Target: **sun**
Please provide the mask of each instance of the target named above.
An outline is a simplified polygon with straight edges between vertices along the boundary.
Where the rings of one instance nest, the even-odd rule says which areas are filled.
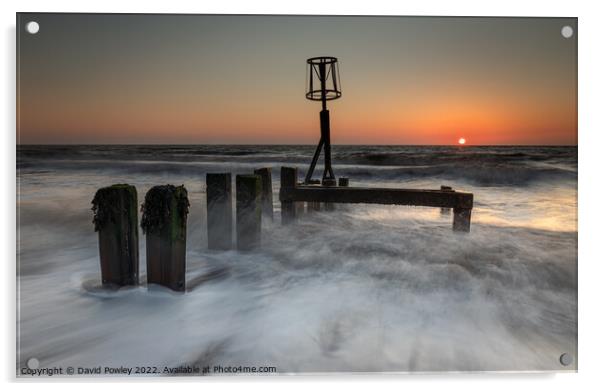
[[[459,138],[458,143],[460,145],[464,145],[466,142],[465,138]]]

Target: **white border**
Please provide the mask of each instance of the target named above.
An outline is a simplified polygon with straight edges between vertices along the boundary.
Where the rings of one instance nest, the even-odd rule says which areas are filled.
[[[1,110],[5,125],[2,134],[2,163],[1,221],[3,295],[2,348],[0,367],[3,380],[14,383],[15,337],[15,70],[15,12],[122,12],[145,13],[273,13],[296,14],[417,15],[499,16],[551,16],[578,17],[579,63],[579,374],[475,374],[405,375],[303,376],[268,378],[234,377],[181,379],[176,386],[173,379],[150,379],[150,384],[131,384],[126,378],[125,387],[148,387],[152,389],[162,389],[175,386],[189,389],[238,386],[253,389],[280,388],[305,389],[309,387],[329,388],[336,386],[360,390],[373,387],[396,389],[418,386],[435,390],[448,389],[505,390],[516,387],[543,388],[547,390],[587,389],[602,383],[597,375],[600,358],[601,313],[600,290],[602,276],[600,251],[596,244],[600,241],[601,203],[601,137],[602,85],[599,73],[602,68],[601,41],[602,22],[599,2],[510,0],[493,2],[483,1],[431,1],[399,2],[374,0],[353,3],[340,0],[309,0],[285,3],[278,1],[179,1],[158,1],[130,2],[115,0],[93,1],[5,1],[0,3],[3,32],[3,45]],[[56,380],[49,385],[42,385],[51,389],[100,388],[112,387],[124,379],[110,379],[99,382],[81,381],[63,384]],[[35,387],[37,383],[25,382],[26,387]]]

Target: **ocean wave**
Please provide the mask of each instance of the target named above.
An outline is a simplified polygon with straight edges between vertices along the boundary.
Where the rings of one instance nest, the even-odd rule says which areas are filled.
[[[431,179],[452,180],[458,180],[478,186],[524,186],[543,181],[569,181],[577,179],[577,172],[561,167],[550,167],[546,168],[529,166],[523,166],[508,164],[455,164],[427,166],[413,166],[400,167],[390,166],[377,168],[366,166],[342,166],[336,167],[336,174],[356,178],[392,181],[397,180]]]
[[[450,147],[410,147],[336,146],[333,156],[333,167],[337,176],[346,176],[360,180],[401,181],[430,178],[444,180],[457,180],[480,186],[524,186],[543,181],[577,181],[577,147],[476,147],[465,149]],[[68,146],[19,146],[17,157],[17,167],[22,175],[44,170],[105,171],[120,174],[138,174],[203,175],[207,172],[229,170],[234,173],[246,173],[260,167],[273,167],[275,182],[279,176],[277,171],[280,166],[295,166],[299,168],[300,175],[304,175],[313,154],[313,146]],[[321,160],[315,172],[320,172]]]
[[[507,164],[490,164],[486,163],[474,164],[453,163],[428,166],[402,166],[333,165],[336,176],[350,177],[352,181],[402,181],[426,179],[460,181],[479,186],[525,186],[544,181],[577,181],[577,172],[567,167],[550,165],[545,166]],[[265,161],[224,163],[216,162],[200,162],[130,161],[92,160],[79,161],[69,160],[55,160],[42,166],[29,162],[19,165],[20,175],[42,174],[63,171],[83,172],[87,171],[113,173],[117,175],[160,174],[197,177],[206,173],[229,171],[236,175],[252,172],[255,168],[272,167],[275,183],[279,180],[279,166],[298,166],[300,178],[305,175],[307,164]],[[321,168],[317,166],[316,173],[320,173]]]

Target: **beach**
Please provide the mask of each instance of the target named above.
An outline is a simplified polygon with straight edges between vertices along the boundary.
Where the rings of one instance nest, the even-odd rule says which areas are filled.
[[[139,365],[162,368],[182,365],[215,366],[275,366],[278,373],[575,370],[577,361],[566,367],[559,364],[559,355],[567,352],[577,357],[577,147],[509,146],[484,147],[406,146],[333,146],[333,167],[336,177],[349,177],[351,186],[439,189],[442,184],[475,194],[470,234],[452,232],[451,217],[438,209],[387,205],[338,205],[334,212],[320,211],[283,227],[280,223],[279,183],[281,166],[299,167],[300,181],[314,152],[314,146],[258,145],[104,145],[44,146],[22,145],[17,147],[17,205],[18,209],[17,278],[17,375],[30,357],[38,358],[41,366],[134,368]],[[186,186],[190,201],[187,237],[187,280],[204,280],[184,295],[158,289],[147,291],[145,238],[140,229],[140,287],[111,292],[100,289],[98,238],[92,223],[91,201],[98,188],[124,182],[137,187],[139,204],[151,186],[169,184]],[[264,221],[261,248],[253,252],[207,251],[205,173],[247,174],[260,167],[272,167],[275,221]]]

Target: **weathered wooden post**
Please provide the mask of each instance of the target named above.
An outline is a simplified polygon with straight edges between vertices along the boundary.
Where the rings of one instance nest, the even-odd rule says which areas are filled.
[[[440,214],[443,215],[449,215],[451,211],[451,209],[449,208],[440,208]],[[441,185],[440,190],[443,191],[454,191],[452,187],[451,186]]]
[[[322,186],[329,187],[335,187],[337,183],[335,179],[323,179],[322,184]],[[334,203],[328,202],[324,202],[324,210],[327,211],[334,211],[335,207]]]
[[[273,205],[272,182],[272,173],[271,168],[262,168],[254,170],[254,174],[261,177],[262,191],[261,196],[262,204],[261,202],[262,215],[268,219],[273,220]]]
[[[281,210],[281,214],[282,224],[287,224],[295,220],[296,214],[296,209],[294,205],[293,201],[287,199],[286,196],[287,191],[294,190],[297,186],[297,168],[287,167],[281,167],[281,177],[280,184],[281,188],[280,192]]]
[[[311,211],[320,211],[320,202],[313,202],[309,201],[311,202],[307,202],[307,209],[308,213]]]
[[[261,177],[257,175],[236,175],[236,221],[237,243],[237,249],[241,251],[251,250],[260,246],[261,242],[261,223],[262,215],[261,208],[262,202],[261,198],[262,190],[262,186]]]
[[[307,204],[307,213],[315,212],[320,211],[321,207],[321,203],[319,202],[313,202],[309,201],[305,204]],[[312,185],[320,184],[320,181],[318,180],[313,180],[308,184],[314,184]]]
[[[139,262],[138,237],[137,192],[135,187],[127,184],[118,184],[102,188],[97,191],[92,202],[92,209],[94,214],[93,221],[95,229],[99,234],[99,247],[102,284],[107,287],[117,287],[138,284]]]
[[[456,231],[466,232],[470,232],[471,214],[472,209],[464,208],[453,208],[453,230]]]
[[[341,187],[348,187],[349,185],[349,178],[345,177],[339,177],[338,180],[338,186]],[[349,206],[347,205],[338,205],[337,208],[340,209],[344,210],[348,210]]]
[[[453,209],[453,230],[463,232],[470,232],[471,218],[471,214],[473,206],[473,194],[469,193],[460,193],[458,198],[457,205]]]
[[[298,218],[302,216],[302,215],[306,213],[306,203],[302,201],[296,201],[298,202],[294,202],[295,212],[296,217]]]
[[[232,247],[232,188],[231,173],[225,173],[215,174],[209,173],[206,176],[207,219],[207,230],[208,248],[214,250],[230,250]]]
[[[186,227],[189,202],[186,189],[182,186],[165,185],[152,187],[147,193],[142,208],[143,215],[141,224],[143,231],[146,235],[147,277],[147,284],[158,284],[169,288],[175,291],[185,291],[186,253]]]

